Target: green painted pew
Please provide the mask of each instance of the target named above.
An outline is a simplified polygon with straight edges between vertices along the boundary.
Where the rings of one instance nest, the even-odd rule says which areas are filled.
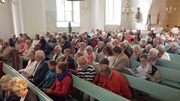
[[[174,70],[176,69],[165,68],[158,66],[156,66],[158,70],[158,71],[163,79],[161,83],[165,85],[166,85],[180,89],[180,71]]]
[[[97,99],[97,100],[104,101],[111,101],[109,100],[118,101],[129,101],[129,100],[120,96],[116,94],[106,90],[93,84],[86,81],[77,77],[74,75],[72,75],[73,84],[73,88],[74,87]],[[35,94],[39,97],[40,101],[52,101],[52,99],[51,99],[45,94],[35,86],[31,83],[28,81],[27,80],[29,88],[31,88]],[[9,66],[5,64],[3,64],[3,72],[5,72],[5,73],[10,75],[14,77],[15,76],[23,77],[24,78],[23,76],[19,74],[16,70]]]
[[[171,61],[173,61],[180,62],[180,55],[176,54],[168,53],[170,57]]]
[[[122,97],[118,95],[104,89],[93,84],[79,78],[74,75],[72,75],[73,83],[73,87],[74,87],[82,91],[83,92],[84,92],[89,95],[97,99],[97,100],[104,101],[129,101],[129,100]]]
[[[122,73],[120,74],[128,81],[129,85],[129,86],[133,88],[144,92],[150,94],[150,96],[152,96],[160,100],[167,101],[179,101],[180,98],[179,93],[180,95],[180,90],[173,88],[163,85],[161,85],[157,83],[152,82],[145,80],[129,75]]]
[[[159,66],[167,68],[175,69],[176,70],[180,70],[180,62],[172,61],[162,59],[158,59],[160,64]]]
[[[129,75],[122,73],[120,73],[127,81],[129,84],[129,86],[135,89],[139,90],[148,94],[150,94],[150,96],[154,97],[160,100],[171,101],[178,101],[180,98],[179,93],[180,95],[180,90],[170,87],[156,83],[142,79]],[[131,63],[133,63],[131,66],[133,65],[134,67],[132,68],[135,68],[139,63],[135,61],[131,60]],[[99,68],[96,64],[95,68]]]
[[[28,84],[28,86],[38,97],[40,101],[54,101],[50,98],[35,86],[33,84],[27,80],[26,80]],[[25,78],[21,75],[13,68],[5,64],[3,64],[3,72],[6,74],[8,74],[14,77],[14,76],[21,77],[25,79]]]
[[[174,69],[169,68],[165,68],[161,66],[156,66],[158,70],[158,71],[160,74],[163,80],[162,80],[161,84],[167,85],[173,87],[180,89],[180,78],[179,80],[180,76],[180,71],[178,71]],[[136,68],[139,64],[139,62],[131,60],[131,67],[132,69]]]

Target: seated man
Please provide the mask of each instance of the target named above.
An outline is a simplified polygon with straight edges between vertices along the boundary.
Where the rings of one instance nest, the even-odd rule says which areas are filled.
[[[29,59],[28,64],[25,69],[22,69],[18,71],[18,72],[22,73],[20,74],[27,78],[28,76],[32,75],[33,72],[36,66],[37,61],[35,61],[35,51],[30,51],[29,55]]]
[[[80,56],[82,57],[79,57],[77,63],[78,61],[78,66],[77,75],[78,77],[87,81],[92,82],[93,81],[96,74],[95,68],[91,65],[88,64],[87,60],[84,56]]]
[[[50,88],[54,82],[55,80],[56,74],[56,70],[55,69],[57,65],[57,62],[54,60],[50,60],[48,63],[49,70],[48,71],[46,74],[45,78],[43,80],[38,86],[39,89]]]
[[[120,48],[117,46],[116,45],[113,49],[113,52],[114,56],[118,57],[117,58],[114,64],[111,68],[111,69],[116,70],[120,72],[122,72],[127,73],[125,69],[123,68],[130,68],[130,61],[127,55],[123,52],[122,52],[121,48]]]
[[[0,61],[5,61],[6,62],[10,57],[10,53],[12,49],[9,45],[10,44],[6,41],[4,41],[3,44],[4,49],[2,53],[1,55],[0,53]]]
[[[112,91],[112,92],[124,97],[129,99],[130,97],[131,99],[131,92],[126,81],[120,74],[121,73],[115,72],[117,71],[112,70],[108,67],[109,63],[108,59],[104,58],[102,58],[101,60],[100,58],[99,65],[99,72],[96,76],[93,82],[93,84],[95,84],[107,90]]]
[[[53,60],[54,60],[58,62],[62,61],[61,60],[64,56],[61,52],[61,47],[57,45],[56,47],[55,45],[54,52]]]
[[[28,77],[28,80],[32,82],[33,84],[37,86],[39,83],[40,85],[40,83],[44,78],[48,70],[48,65],[46,61],[43,59],[45,59],[45,55],[43,51],[41,50],[37,50],[39,51],[36,51],[35,55],[35,59],[37,62],[35,69],[31,76]]]

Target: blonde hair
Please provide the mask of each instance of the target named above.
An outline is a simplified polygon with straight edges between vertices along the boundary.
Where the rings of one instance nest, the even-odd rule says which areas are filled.
[[[1,77],[0,81],[1,85],[3,83],[9,83],[9,81],[13,78],[9,75],[5,75]]]
[[[9,85],[10,89],[14,92],[15,92],[22,89],[26,89],[28,85],[26,81],[24,81],[26,80],[20,77],[15,77],[10,81]]]

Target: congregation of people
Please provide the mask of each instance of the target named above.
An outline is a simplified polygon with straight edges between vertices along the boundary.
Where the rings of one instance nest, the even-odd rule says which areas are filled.
[[[107,30],[103,31],[99,29],[93,29],[89,32],[74,32],[70,33],[62,32],[64,33],[56,32],[52,33],[48,32],[44,35],[36,34],[34,39],[29,37],[25,32],[24,34],[20,33],[18,37],[14,34],[12,34],[12,38],[8,40],[0,40],[0,61],[7,63],[13,60],[10,60],[13,52],[18,56],[17,62],[19,70],[16,70],[23,76],[46,94],[55,101],[65,101],[72,90],[72,86],[73,82],[71,76],[74,75],[86,81],[96,85],[114,93],[127,99],[131,99],[132,95],[132,88],[130,88],[127,81],[120,73],[124,73],[130,75],[146,80],[157,83],[161,83],[162,78],[156,66],[158,66],[162,63],[157,59],[164,59],[170,61],[169,53],[180,55],[180,32],[176,32],[171,34],[161,31],[161,32],[156,33],[152,30],[148,33],[137,29],[135,34],[131,29],[128,32],[124,27],[120,32],[114,31],[114,32]],[[0,79],[0,83],[3,90],[2,101],[38,101],[38,98],[28,86],[28,84],[24,78],[18,77],[12,77],[7,74]],[[95,101],[95,99],[87,94],[83,93],[83,101]],[[141,62],[135,69],[131,69],[131,65],[130,62],[131,60]],[[96,67],[92,65],[92,64],[98,65]],[[99,55],[103,56],[101,59]]]

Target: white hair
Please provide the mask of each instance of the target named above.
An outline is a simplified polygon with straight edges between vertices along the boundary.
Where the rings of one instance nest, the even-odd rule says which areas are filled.
[[[133,50],[136,46],[140,51],[140,46],[139,45],[134,45],[133,48]]]
[[[14,92],[15,92],[22,89],[26,89],[28,85],[25,79],[24,79],[20,77],[15,77],[10,81],[9,85],[10,89]]]
[[[58,49],[61,53],[62,49],[61,46],[58,45],[54,47],[58,47]]]
[[[152,48],[152,45],[151,44],[147,44],[145,48]]]
[[[92,51],[93,53],[93,48],[91,46],[87,46],[86,49],[86,51]]]
[[[37,56],[42,57],[44,59],[45,59],[45,55],[43,51],[42,50],[38,50],[38,52],[37,50],[35,54],[37,54]]]
[[[146,41],[147,43],[147,39],[146,38],[142,38],[141,41],[142,43],[142,41]]]
[[[157,56],[159,52],[156,48],[152,48],[151,50],[150,48],[150,52],[151,52]]]
[[[177,47],[177,43],[176,42],[172,42],[170,46],[172,47],[175,46]]]
[[[157,45],[159,46],[156,46],[156,48],[159,52],[163,52],[164,50],[164,49],[161,45]]]

